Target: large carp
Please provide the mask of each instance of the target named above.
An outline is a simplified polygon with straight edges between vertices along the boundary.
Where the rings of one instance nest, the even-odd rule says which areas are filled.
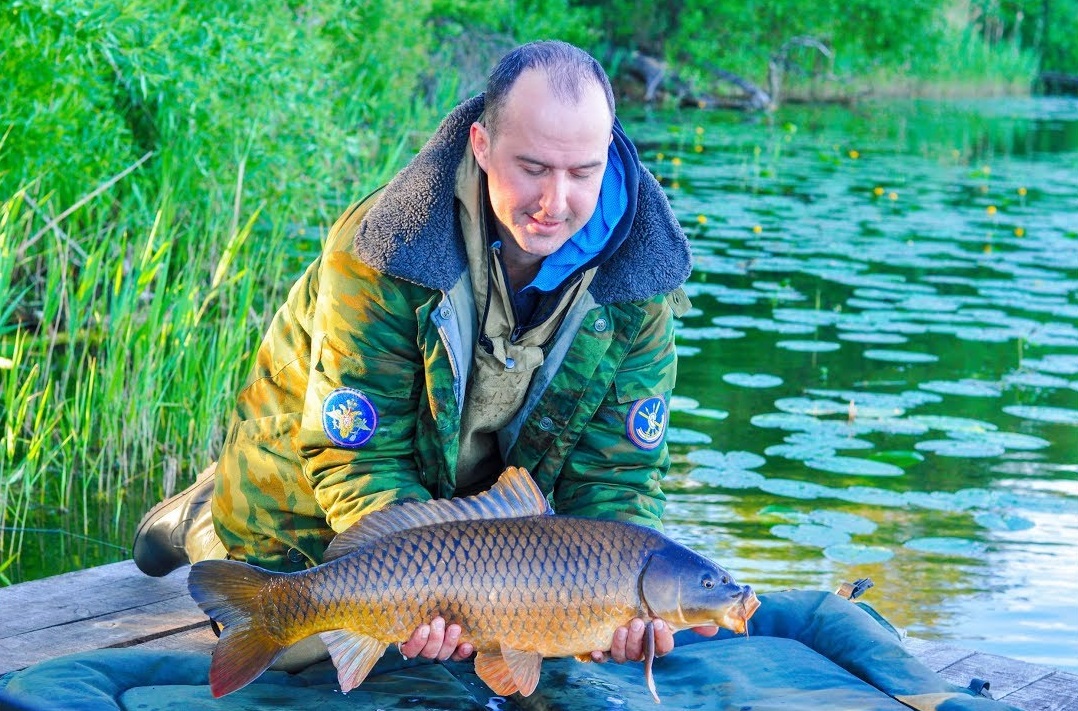
[[[656,531],[630,523],[554,516],[545,498],[525,469],[510,467],[489,491],[472,497],[403,504],[372,513],[333,540],[322,564],[298,573],[275,573],[237,561],[213,560],[193,564],[188,581],[190,593],[203,611],[223,627],[210,667],[210,687],[215,698],[239,689],[261,675],[289,646],[317,632],[325,640],[345,693],[360,684],[389,645],[407,640],[416,628],[438,615],[461,626],[461,641],[474,645],[476,674],[497,694],[529,694],[537,687],[543,657],[575,655],[583,659],[593,650],[607,649],[617,628],[636,618],[662,618],[674,629],[713,624],[741,633],[759,603],[751,587],[738,585],[726,570]],[[646,679],[657,701],[650,663],[653,654],[653,629],[649,626]]]

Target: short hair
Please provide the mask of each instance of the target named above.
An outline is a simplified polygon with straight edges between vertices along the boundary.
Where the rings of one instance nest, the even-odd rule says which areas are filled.
[[[577,47],[563,41],[549,40],[528,43],[520,46],[506,54],[491,71],[486,86],[484,124],[489,132],[494,135],[511,90],[518,77],[527,69],[540,69],[544,71],[551,90],[555,97],[567,103],[579,103],[587,82],[592,82],[603,90],[613,120],[615,113],[615,102],[610,80],[602,66],[591,55]]]

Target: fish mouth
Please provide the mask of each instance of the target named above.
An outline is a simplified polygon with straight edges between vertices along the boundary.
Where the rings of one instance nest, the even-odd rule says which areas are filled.
[[[755,593],[750,589],[747,593],[743,594],[740,600],[726,610],[721,621],[720,625],[738,634],[745,634],[747,630],[747,622],[759,607],[760,602]]]

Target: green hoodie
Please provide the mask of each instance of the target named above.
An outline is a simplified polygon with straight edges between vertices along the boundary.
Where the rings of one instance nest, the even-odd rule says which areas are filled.
[[[240,394],[217,469],[213,509],[216,529],[232,557],[280,571],[319,563],[330,539],[367,513],[400,500],[454,496],[462,406],[476,339],[476,314],[464,245],[456,222],[455,174],[468,143],[468,127],[483,112],[482,95],[459,105],[415,158],[387,187],[350,209],[331,229],[323,252],[293,287],[262,342],[250,380]],[[498,436],[504,464],[527,468],[559,514],[626,520],[659,528],[665,500],[659,484],[670,466],[664,437],[668,402],[677,371],[672,322],[689,306],[681,286],[691,269],[688,243],[658,183],[641,167],[635,215],[624,242],[600,265],[589,287],[569,310],[532,381],[523,406]]]

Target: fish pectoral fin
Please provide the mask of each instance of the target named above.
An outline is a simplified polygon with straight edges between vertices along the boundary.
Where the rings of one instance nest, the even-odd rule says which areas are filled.
[[[379,640],[357,632],[342,629],[320,634],[321,639],[325,642],[338,673],[338,679],[342,692],[347,693],[359,685],[366,677],[374,665],[383,655],[387,645]]]
[[[502,655],[516,685],[523,696],[529,696],[535,689],[539,680],[543,658],[539,652],[517,650],[502,643],[501,648]]]
[[[496,694],[505,696],[518,691],[524,696],[531,695],[538,683],[543,659],[541,653],[516,650],[502,644],[501,653],[479,652],[475,660],[475,669],[477,674]]]
[[[519,690],[508,665],[500,653],[478,652],[474,661],[476,673],[490,689],[498,695],[507,696]]]

